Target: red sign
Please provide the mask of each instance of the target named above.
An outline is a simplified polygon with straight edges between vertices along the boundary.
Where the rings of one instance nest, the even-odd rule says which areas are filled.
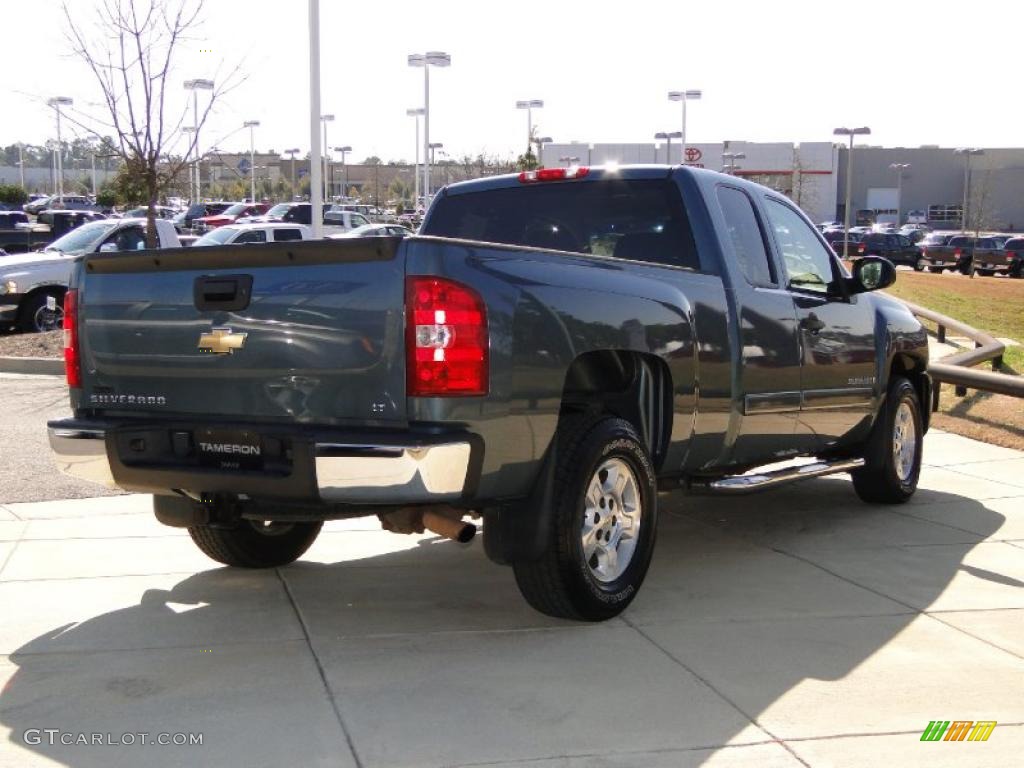
[[[687,162],[696,162],[702,158],[702,152],[699,148],[693,147],[687,147],[685,153]]]

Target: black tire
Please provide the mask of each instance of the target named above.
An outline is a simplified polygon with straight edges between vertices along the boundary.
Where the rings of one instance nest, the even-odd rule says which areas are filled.
[[[587,621],[607,620],[621,613],[635,597],[646,575],[655,544],[657,523],[656,478],[651,460],[634,427],[627,421],[612,417],[590,417],[564,422],[559,430],[557,459],[551,496],[553,507],[545,552],[539,560],[513,562],[516,581],[523,596],[535,610],[556,617]],[[621,573],[607,580],[597,577],[599,559],[596,549],[588,562],[584,554],[583,535],[585,513],[592,531],[608,529],[608,536],[615,532],[617,542],[613,548],[598,544],[606,554],[613,549],[616,561],[626,540],[622,532],[627,516],[615,515],[614,498],[600,496],[599,504],[602,510],[612,510],[599,523],[586,512],[586,493],[593,480],[604,483],[609,474],[600,474],[608,464],[628,468],[635,486],[634,500],[639,500],[638,535],[632,538],[634,548]],[[620,503],[626,494],[619,493]],[[595,518],[600,516],[595,506]]]
[[[19,311],[18,320],[18,327],[23,331],[29,333],[58,330],[62,327],[63,315],[63,293],[56,291],[48,291],[35,294],[26,299]],[[47,309],[47,300],[52,296],[56,302],[58,308],[52,312]]]
[[[864,454],[865,466],[851,473],[856,494],[864,501],[871,503],[896,504],[908,501],[916,490],[920,473],[924,435],[920,404],[916,390],[910,381],[904,377],[895,377],[891,382],[883,405],[866,444]],[[913,456],[909,466],[898,467],[895,456],[894,443],[896,436],[897,417],[903,415],[901,409],[904,404],[909,408],[909,415],[913,428]]]
[[[285,565],[295,561],[305,553],[315,540],[322,527],[322,522],[267,523],[242,519],[233,527],[215,527],[207,525],[196,525],[188,528],[190,536],[202,552],[214,560],[229,566],[245,568],[271,568]]]
[[[939,274],[943,272],[945,270],[941,267],[928,267],[928,271],[931,273],[935,274]]]
[[[911,264],[915,272],[923,272],[925,268],[925,263],[922,257],[919,257],[913,262]]]
[[[1016,262],[1011,265],[1008,271],[1008,276],[1015,279],[1020,279],[1024,278],[1024,262]]]
[[[982,276],[986,277],[990,277],[994,275],[994,270],[988,269],[984,269],[980,268],[975,270],[976,274]]]

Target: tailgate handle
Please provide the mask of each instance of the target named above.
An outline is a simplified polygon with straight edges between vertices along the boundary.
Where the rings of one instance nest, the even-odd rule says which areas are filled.
[[[219,310],[224,311],[240,311],[248,307],[251,298],[252,284],[252,275],[218,275],[216,276],[204,276],[196,278],[194,286],[194,302],[197,309],[201,311]]]

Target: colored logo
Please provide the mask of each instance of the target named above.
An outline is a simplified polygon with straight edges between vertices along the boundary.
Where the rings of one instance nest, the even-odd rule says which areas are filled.
[[[243,349],[247,335],[246,333],[235,333],[229,328],[213,328],[211,332],[201,334],[198,344],[198,350],[215,354],[232,354],[237,349]]]
[[[987,741],[996,725],[997,721],[936,721],[930,721],[921,736],[920,741]]]
[[[687,162],[696,162],[702,158],[702,152],[699,148],[693,147],[687,147],[685,153]]]

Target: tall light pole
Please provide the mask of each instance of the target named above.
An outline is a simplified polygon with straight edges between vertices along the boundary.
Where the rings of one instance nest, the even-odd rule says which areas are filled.
[[[213,90],[215,85],[213,80],[200,78],[184,81],[184,89],[192,91],[193,99],[193,110],[194,116],[193,123],[195,134],[194,154],[195,158],[195,176],[193,189],[194,195],[194,201],[198,201],[201,195],[200,182],[201,184],[200,165],[199,136],[198,101],[197,91],[202,90]]]
[[[901,221],[902,197],[902,188],[903,172],[912,166],[907,163],[894,163],[889,165],[889,168],[896,171],[897,175],[897,226],[899,226]]]
[[[852,191],[852,175],[854,139],[855,135],[870,135],[871,131],[869,127],[848,128],[843,127],[834,129],[833,134],[839,136],[849,136],[849,149],[846,170],[846,181],[844,215],[844,241],[843,256],[844,260],[848,259],[849,253],[849,237]]]
[[[722,152],[723,166],[723,172],[734,175],[737,170],[740,170],[740,166],[736,165],[737,160],[745,159],[746,157],[745,153],[739,152],[734,153],[728,152]]]
[[[352,152],[352,147],[347,145],[346,146],[334,147],[334,151],[341,153],[344,176],[344,187],[341,196],[343,199],[347,197],[348,183],[348,176],[346,158],[347,153]]]
[[[420,149],[419,128],[420,122],[419,118],[425,114],[424,108],[412,108],[406,110],[407,116],[414,117],[415,121],[415,133],[416,137],[415,144],[414,194],[413,207],[415,211],[418,207],[419,203],[420,175],[419,177],[420,154]]]
[[[686,133],[687,109],[686,105],[688,100],[698,100],[702,98],[702,91],[698,89],[692,89],[680,91],[672,91],[667,94],[670,101],[677,101],[681,103],[681,161],[684,165],[686,161],[687,140]]]
[[[194,169],[195,161],[189,164],[189,178],[188,182],[189,192],[189,197],[192,198],[192,203],[196,202],[195,198],[193,197],[195,189],[194,190],[195,178]],[[184,126],[180,128],[181,133],[187,136],[193,134],[196,130],[194,126]]]
[[[73,100],[68,97],[52,97],[45,102],[55,110],[56,116],[57,143],[56,164],[56,186],[58,199],[63,203],[63,180],[62,157],[61,124],[61,106],[72,106]]]
[[[542,158],[543,152],[543,148],[544,144],[551,143],[554,141],[551,137],[540,137],[536,139],[536,143],[538,148],[537,160],[539,165],[543,166]]]
[[[249,128],[250,134],[250,165],[252,169],[251,182],[251,202],[256,203],[256,186],[255,165],[254,142],[254,128],[260,126],[260,123],[257,119],[243,122],[243,128]]]
[[[654,135],[654,139],[666,140],[666,164],[671,164],[671,154],[670,150],[671,146],[671,140],[674,138],[682,138],[682,133],[678,131],[674,132],[659,132]]]
[[[18,165],[19,163],[20,180],[21,186],[23,190],[26,190],[24,170],[24,165],[23,150],[24,144],[20,141],[18,145],[19,158]]]
[[[961,227],[961,232],[966,232],[967,229],[968,217],[970,179],[970,159],[972,155],[984,155],[984,150],[977,148],[959,148],[954,150],[955,154],[963,155],[965,159],[964,178],[964,184]]]
[[[422,67],[424,71],[424,132],[423,139],[424,155],[423,190],[425,206],[429,205],[430,197],[429,126],[430,113],[429,108],[429,71],[431,66],[448,67],[451,63],[451,55],[438,51],[432,51],[424,54],[411,54],[407,56],[408,65],[412,67]]]
[[[295,156],[300,152],[300,148],[286,149],[283,154],[289,155],[291,160],[291,181],[292,193],[293,199],[296,195],[297,184],[295,162]]]
[[[335,116],[332,114],[326,114],[319,117],[323,126],[323,194],[325,203],[330,198],[329,189],[328,175],[330,159],[327,138],[327,122],[334,122]]]
[[[434,163],[434,153],[435,149],[440,149],[444,147],[443,143],[438,142],[428,144],[430,165],[432,166]],[[431,179],[432,182],[432,176]]]
[[[321,176],[321,154],[320,133],[317,121],[321,113],[320,84],[319,0],[309,0],[308,10],[309,20],[310,109],[310,170],[311,180],[310,187],[311,225],[313,237],[318,240],[323,237],[323,228]]]
[[[544,104],[543,100],[532,99],[534,100],[520,100],[516,102],[516,108],[521,110],[524,109],[527,111],[528,121],[528,133],[527,148],[529,153],[533,140],[532,117],[532,110],[535,108],[543,108]]]

